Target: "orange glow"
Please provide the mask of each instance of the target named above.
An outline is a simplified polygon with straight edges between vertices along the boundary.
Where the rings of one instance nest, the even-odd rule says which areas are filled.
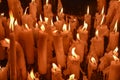
[[[69,32],[71,28],[70,23],[69,22],[68,27]]]
[[[61,8],[60,13],[61,15],[63,12],[63,8]]]
[[[1,13],[0,15],[3,16],[4,16],[4,13]]]
[[[105,15],[103,15],[102,18],[100,25],[102,25],[104,21],[105,17]]]
[[[95,64],[97,63],[94,57],[91,57],[91,61],[94,65]]]
[[[5,41],[9,44],[10,44],[10,39],[6,38],[5,37]]]
[[[52,63],[52,68],[55,70],[59,69],[58,68],[58,66],[54,63]]]
[[[58,15],[57,17],[56,15],[56,20],[59,21]]]
[[[87,14],[89,14],[89,6],[87,6]]]
[[[113,55],[113,58],[115,61],[119,61],[119,58],[117,56]]]
[[[82,29],[83,30],[87,30],[88,25],[84,20],[84,25]]]
[[[62,29],[63,31],[67,31],[67,24],[63,24],[63,28]]]
[[[75,74],[71,74],[69,77],[69,80],[74,80],[75,78]]]
[[[35,0],[31,0],[31,2],[35,2]]]
[[[54,30],[53,33],[55,33],[59,30]]]
[[[43,21],[42,18],[41,13],[39,18],[41,22]]]
[[[105,14],[104,13],[104,5],[101,12],[101,15]]]
[[[78,40],[80,40],[80,36],[78,32],[76,35],[76,36]]]
[[[114,31],[117,32],[117,27],[118,21],[117,19],[114,27]]]
[[[42,29],[40,30],[45,31],[45,27],[42,23],[41,28]]]
[[[14,19],[12,11],[10,11],[9,14],[10,18],[10,22],[9,27],[13,32],[14,30]]]
[[[118,56],[118,47],[116,47],[113,52],[114,55]]]
[[[46,0],[46,5],[48,5],[49,0]]]
[[[34,76],[33,68],[30,73],[30,76],[32,79],[33,80],[35,79],[35,74]]]
[[[44,19],[47,24],[48,22],[48,18],[46,16]]]
[[[98,33],[98,30],[96,30],[95,34],[98,38],[99,31]]]
[[[29,28],[27,24],[25,24],[25,27],[28,31],[29,29]]]
[[[78,56],[75,51],[76,48],[74,46],[72,49],[72,57],[77,58]]]
[[[53,20],[51,18],[51,26],[54,26]]]
[[[16,19],[14,25],[18,25],[18,23]]]
[[[29,7],[26,7],[24,14],[25,16],[27,13],[27,11]]]
[[[37,24],[36,22],[35,27],[38,28],[38,23]]]

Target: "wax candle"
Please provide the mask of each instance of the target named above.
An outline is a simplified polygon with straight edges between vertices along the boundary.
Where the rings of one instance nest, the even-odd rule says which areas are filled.
[[[77,80],[75,78],[75,74],[72,74],[70,75],[68,80]]]
[[[114,55],[113,54],[114,61],[112,61],[110,67],[109,76],[108,80],[119,80],[120,78],[120,73],[119,75],[120,67],[119,69],[120,65],[119,58]]]
[[[62,38],[61,33],[56,30],[54,30],[53,33],[53,44],[55,49],[57,61],[57,65],[58,63],[61,67],[65,67],[66,65],[66,57],[64,53],[63,44],[63,36]]]
[[[98,31],[97,29],[95,33],[97,35],[91,39],[90,52],[95,51],[95,52],[98,57],[99,58],[103,56],[104,52],[104,38],[99,36]],[[98,45],[99,45],[99,46],[98,47]]]
[[[37,20],[36,16],[37,18],[37,2],[36,4],[35,0],[32,0],[30,4],[29,5],[29,12],[32,16],[34,19],[35,20]]]
[[[116,46],[118,46],[119,36],[119,32],[117,32],[117,21],[114,28],[114,31],[110,32],[109,39],[109,41],[106,51],[109,51],[115,49]]]
[[[20,32],[19,35],[19,40],[18,40],[20,43],[24,51],[25,56],[27,64],[29,64],[29,65],[34,63],[34,40],[33,33],[32,29],[29,28],[27,24],[24,26],[27,28],[22,29],[24,30]]]
[[[61,69],[61,68],[54,63],[52,63],[52,67],[51,71],[52,73],[52,80],[65,80],[62,78]]]
[[[67,69],[68,69],[70,73],[68,74],[75,74],[75,78],[78,79],[80,78],[80,56],[76,54],[75,49],[77,48],[73,47],[72,50],[71,55],[68,56],[67,63]]]
[[[89,33],[91,29],[91,15],[89,13],[89,5],[87,8],[87,14],[84,15],[84,21],[88,24],[88,28],[87,29]]]
[[[97,63],[95,58],[93,57],[92,56],[89,60],[88,65],[88,80],[93,80],[91,79],[93,72],[93,71],[97,69]]]
[[[47,33],[43,31],[45,31],[45,28],[43,24],[41,27],[41,30],[39,30],[38,37],[38,43],[37,41],[38,47],[38,70],[40,74],[46,74],[47,72],[47,42],[48,38],[47,37]]]

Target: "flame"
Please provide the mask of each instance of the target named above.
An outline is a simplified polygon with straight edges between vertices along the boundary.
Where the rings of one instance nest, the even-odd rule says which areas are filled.
[[[48,18],[46,16],[44,19],[47,24],[48,22]]]
[[[41,22],[43,21],[42,18],[41,14],[40,14],[39,18]]]
[[[25,27],[28,31],[29,29],[29,28],[27,24],[25,24]]]
[[[91,57],[91,62],[95,64],[96,64],[96,61],[94,57]]]
[[[100,31],[96,30],[95,35],[98,37],[99,32]]]
[[[30,73],[30,76],[32,79],[33,80],[35,79],[35,74],[34,76],[33,68]]]
[[[4,13],[1,13],[0,15],[3,16],[4,16]]]
[[[45,27],[42,23],[41,28],[42,29],[40,30],[45,31]]]
[[[75,76],[75,74],[71,74],[69,77],[69,80],[74,80]]]
[[[61,15],[63,12],[63,8],[61,8],[60,13]]]
[[[73,47],[72,50],[72,55],[75,59],[76,58],[78,57],[76,53],[75,54],[75,49],[77,48]]]
[[[68,27],[69,32],[71,28],[70,23],[69,22]]]
[[[113,58],[115,61],[119,61],[119,58],[117,56],[113,55]]]
[[[59,32],[58,31],[58,30],[54,30],[53,33]]]
[[[18,25],[18,21],[16,19],[14,25]]]
[[[56,20],[59,21],[58,15],[57,17],[56,15]]]
[[[63,31],[67,31],[67,24],[64,24],[62,29]]]
[[[78,32],[76,35],[76,36],[78,40],[80,40],[80,36]]]
[[[89,14],[89,6],[87,6],[87,14]]]
[[[6,38],[5,37],[5,41],[9,44],[10,43],[10,39]]]
[[[9,12],[10,18],[10,23],[9,27],[13,32],[14,30],[14,24],[13,26],[14,22],[14,19],[12,11]]]
[[[38,23],[37,24],[36,22],[35,27],[38,28]]]
[[[27,13],[27,11],[29,7],[26,7],[24,14],[25,16]]]
[[[35,0],[31,0],[31,2],[35,2]]]
[[[48,5],[49,0],[46,0],[46,5]]]
[[[51,18],[51,26],[54,26],[53,20]]]
[[[52,63],[52,66],[54,70],[57,70],[58,68],[58,66],[54,63]]]
[[[104,21],[105,17],[105,15],[103,15],[102,18],[100,25],[102,25]]]
[[[114,31],[117,32],[117,27],[118,21],[117,19],[114,27]]]
[[[84,25],[82,29],[82,30],[86,30],[88,26],[88,25],[84,20]]]
[[[101,15],[105,14],[104,13],[104,5],[101,12]]]
[[[116,47],[113,52],[116,52],[114,53],[118,52],[118,47]]]

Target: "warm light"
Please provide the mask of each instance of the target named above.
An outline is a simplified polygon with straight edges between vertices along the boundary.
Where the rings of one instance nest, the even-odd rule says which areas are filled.
[[[117,19],[114,27],[114,31],[117,32],[117,27],[118,21]]]
[[[13,32],[14,30],[14,19],[12,11],[9,12],[10,18],[10,23],[9,27]]]
[[[17,26],[18,25],[18,21],[16,20],[15,19],[14,25]]]
[[[75,76],[75,74],[71,74],[69,77],[69,80],[74,80]]]
[[[32,80],[36,79],[35,78],[33,70],[33,68],[30,73],[30,78],[31,76]]]
[[[54,30],[53,33],[55,33],[59,30]]]
[[[73,47],[72,50],[72,55],[75,59],[76,58],[78,57],[76,53],[75,54],[75,49],[77,48]]]
[[[35,0],[31,0],[31,2],[35,2]]]
[[[84,20],[84,25],[82,29],[83,30],[87,30],[88,25]]]
[[[10,39],[6,38],[5,37],[5,41],[9,44],[10,43]]]
[[[48,22],[48,18],[46,16],[44,19],[47,24]]]
[[[98,30],[96,30],[95,34],[98,38],[99,31],[98,33]]]
[[[57,70],[58,68],[58,66],[54,63],[52,63],[52,66],[54,70]]]
[[[63,8],[61,8],[60,13],[61,15],[63,12]]]
[[[68,29],[70,32],[71,27],[70,26],[70,22],[68,25]]]
[[[26,7],[24,14],[25,16],[27,13],[27,11],[29,7]]]
[[[29,29],[29,28],[27,24],[25,24],[25,27],[28,31]]]
[[[42,17],[40,13],[40,18],[39,16],[41,23],[43,21],[42,18]]]
[[[49,0],[46,0],[46,5],[48,5]]]
[[[42,29],[40,30],[45,31],[45,27],[42,23],[41,28]]]
[[[104,13],[104,5],[101,12],[101,15],[105,14]]]
[[[53,20],[51,18],[51,26],[54,26]]]
[[[63,31],[67,31],[67,24],[63,24],[63,28],[62,29]]]
[[[118,47],[116,47],[113,52],[114,55],[118,56],[118,52],[117,54],[118,50]]]
[[[119,58],[117,56],[113,55],[113,58],[115,61],[119,61]]]
[[[95,64],[96,64],[96,61],[94,57],[91,57],[91,62]]]
[[[4,16],[4,13],[1,13],[0,15],[3,16]]]
[[[89,14],[89,6],[87,6],[87,14]]]
[[[38,23],[37,24],[36,22],[35,27],[38,28]]]
[[[104,21],[105,15],[103,15],[102,18],[100,25],[102,25]]]
[[[59,21],[58,15],[57,17],[56,15],[56,20]]]
[[[78,40],[80,40],[80,36],[78,32],[76,35],[76,36]]]

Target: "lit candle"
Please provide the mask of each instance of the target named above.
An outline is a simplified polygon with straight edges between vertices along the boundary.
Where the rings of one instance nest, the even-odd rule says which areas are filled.
[[[57,12],[58,14],[61,10],[61,8],[63,8],[61,0],[58,0]]]
[[[68,56],[67,65],[67,69],[68,69],[70,73],[68,74],[75,74],[75,78],[78,79],[80,78],[80,56],[76,54],[75,49],[77,48],[73,47],[72,50],[71,55]]]
[[[88,80],[93,80],[91,78],[93,73],[95,73],[93,71],[97,69],[97,63],[95,58],[93,57],[92,56],[89,60],[88,65]]]
[[[43,24],[41,27],[41,30],[39,30],[38,37],[38,43],[37,41],[38,49],[38,72],[41,74],[46,74],[47,72],[47,47],[48,49],[47,45],[49,45],[47,43],[48,37],[46,32],[43,31],[45,31],[45,27]]]
[[[30,71],[30,75],[28,72],[28,76],[27,80],[39,80],[39,78],[36,78],[34,74],[33,69]]]
[[[97,9],[99,13],[102,11],[103,5],[105,9],[106,7],[106,0],[97,0],[97,6],[98,4]]]
[[[63,8],[61,8],[60,12],[58,14],[59,19],[64,21],[64,17]]]
[[[96,30],[95,34],[97,35],[91,39],[90,52],[94,51],[98,58],[102,57],[104,53],[104,38],[99,36],[98,30]],[[98,45],[99,45],[99,46],[98,47]]]
[[[62,67],[66,67],[66,57],[64,53],[63,42],[63,38],[60,32],[56,30],[54,30],[53,33],[53,44],[55,49],[57,61],[57,65],[58,64]]]
[[[120,73],[119,75],[120,67],[120,62],[118,57],[114,55],[113,54],[114,61],[112,61],[110,67],[109,76],[108,80],[119,80],[120,78]]]
[[[52,63],[52,70],[51,68],[52,76],[52,80],[64,80],[62,77],[61,68],[54,63]]]
[[[72,74],[70,75],[68,80],[78,80],[76,79],[75,78],[75,74]]]
[[[119,38],[119,32],[117,32],[117,20],[116,23],[114,27],[114,29],[111,33],[110,31],[109,40],[109,41],[106,51],[109,51],[115,49],[116,46],[118,46]]]

